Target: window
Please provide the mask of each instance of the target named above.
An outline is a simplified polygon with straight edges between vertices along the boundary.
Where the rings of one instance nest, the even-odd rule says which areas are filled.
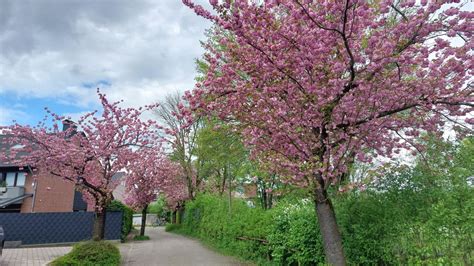
[[[4,180],[6,181],[6,185],[10,187],[16,186],[20,186],[22,187],[25,185],[26,177],[27,174],[24,172],[9,172],[5,173],[0,173],[0,182]]]
[[[16,173],[14,172],[8,172],[6,175],[6,180],[7,186],[15,186]]]
[[[24,186],[25,184],[26,177],[26,173],[24,172],[21,172],[17,173],[16,187],[17,186]]]

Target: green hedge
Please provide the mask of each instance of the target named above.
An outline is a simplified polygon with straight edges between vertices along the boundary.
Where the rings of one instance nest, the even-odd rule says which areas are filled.
[[[131,230],[133,226],[133,210],[119,201],[115,200],[113,200],[109,205],[107,208],[108,211],[122,211],[122,223],[121,240],[124,241]]]
[[[457,144],[423,138],[426,143],[425,156],[418,158],[412,166],[404,165],[386,165],[378,169],[384,173],[369,183],[364,191],[356,190],[345,193],[338,193],[333,190],[329,191],[334,206],[347,260],[350,265],[474,265],[474,187],[472,177],[474,173],[474,138],[470,137]],[[324,255],[312,201],[301,199],[305,196],[299,190],[279,200],[271,210],[249,207],[242,200],[234,199],[230,212],[228,199],[210,195],[199,195],[194,201],[186,203],[186,210],[182,225],[166,228],[199,238],[222,251],[264,264],[287,265],[316,265],[324,263]]]
[[[294,263],[302,265],[323,263],[322,247],[315,219],[314,209],[309,202],[304,201],[295,203],[284,203],[269,211],[258,208],[249,207],[243,200],[233,199],[230,213],[228,199],[210,195],[200,195],[193,201],[187,203],[183,223],[179,226],[174,225],[166,227],[168,231],[175,231],[198,238],[224,253],[236,256],[259,263],[266,264],[271,263],[289,265]]]
[[[465,205],[455,205],[459,192],[439,195],[442,199],[439,203],[430,207],[413,205],[416,198],[427,196],[420,192],[400,195],[367,192],[361,193],[352,193],[336,197],[335,204],[337,218],[343,238],[345,252],[349,263],[355,265],[383,265],[444,264],[448,263],[461,264],[472,263],[474,213],[473,190],[470,189],[461,195]],[[194,201],[187,203],[183,224],[167,226],[167,231],[174,231],[201,239],[206,243],[226,254],[233,255],[261,264],[282,265],[324,265],[324,252],[312,201],[301,199],[281,201],[271,210],[248,207],[244,201],[236,199],[232,200],[232,208],[229,214],[228,199],[206,194],[198,196]],[[429,218],[423,220],[424,215]]]
[[[91,241],[87,242],[83,242],[75,245],[74,246],[71,252],[65,255],[54,260],[50,265],[55,266],[88,266],[105,265],[109,266],[120,265],[120,260],[121,258],[119,249],[111,243],[102,241]]]

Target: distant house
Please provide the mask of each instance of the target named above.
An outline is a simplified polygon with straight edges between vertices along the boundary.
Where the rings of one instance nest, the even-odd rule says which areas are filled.
[[[119,201],[124,202],[126,196],[125,187],[125,177],[126,173],[124,172],[118,172],[113,176],[112,181],[117,182],[118,182],[118,184],[114,190],[113,193],[114,199]]]

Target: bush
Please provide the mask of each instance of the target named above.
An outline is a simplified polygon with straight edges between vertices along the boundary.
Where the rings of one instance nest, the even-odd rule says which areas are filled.
[[[229,204],[227,199],[216,196],[208,195],[200,195],[193,201],[187,203],[182,224],[177,228],[174,226],[167,226],[167,230],[174,230],[201,239],[205,242],[226,254],[235,255],[247,259],[258,261],[267,258],[269,250],[267,246],[262,240],[266,242],[265,237],[269,232],[271,218],[263,209],[249,208],[245,202],[237,199],[233,199],[231,211],[229,213]]]
[[[113,200],[109,205],[107,208],[107,211],[122,211],[122,223],[121,240],[124,241],[131,230],[133,226],[133,210],[119,201],[115,200]]]
[[[75,245],[70,253],[56,259],[49,265],[56,266],[83,266],[108,265],[106,266],[120,265],[120,252],[118,248],[111,243],[102,241],[91,241],[87,242],[83,242]]]
[[[180,226],[172,225],[167,226],[167,231],[175,231],[198,238],[227,254],[239,256],[244,259],[266,264],[290,265],[294,264],[303,265],[313,265],[324,262],[324,258],[321,239],[315,218],[314,208],[311,201],[285,202],[280,202],[276,208],[267,211],[260,208],[251,208],[243,200],[233,199],[230,213],[228,199],[210,195],[200,195],[193,201],[187,203],[183,222]]]
[[[355,265],[380,265],[445,264],[449,262],[456,264],[471,264],[473,254],[472,244],[474,217],[474,202],[471,188],[464,193],[452,191],[438,195],[439,202],[429,207],[416,201],[427,196],[423,191],[414,193],[410,191],[377,193],[371,192],[354,192],[334,197],[334,204],[348,263]],[[194,201],[187,203],[183,223],[179,225],[167,224],[166,231],[173,231],[198,238],[226,254],[233,255],[262,264],[291,265],[317,265],[324,264],[324,251],[312,200],[303,199],[278,202],[272,210],[248,207],[244,201],[237,199],[232,200],[232,208],[229,214],[228,199],[210,195],[198,195]]]
[[[170,224],[166,224],[165,229],[166,232],[179,232],[181,228],[181,225],[177,224],[173,224],[169,223]]]
[[[150,203],[147,209],[147,213],[154,214],[156,214],[159,218],[163,218],[167,219],[167,211],[165,198],[161,195],[160,195],[155,202]]]
[[[413,166],[402,165],[389,167],[385,166],[380,169],[384,173],[367,185],[365,191],[355,190],[342,194],[332,189],[329,192],[334,206],[347,260],[350,265],[474,265],[474,188],[472,178],[474,171],[474,138],[466,138],[460,145],[437,143],[427,145],[427,154]],[[260,263],[283,265],[315,265],[324,264],[324,253],[313,202],[302,199],[305,195],[293,193],[282,199],[270,210],[248,207],[244,201],[237,199],[232,199],[232,207],[229,211],[229,199],[211,195],[198,195],[194,201],[187,203],[182,226],[168,225],[166,230],[172,230],[199,238],[221,251]]]
[[[273,259],[276,262],[280,265],[317,265],[324,262],[324,255],[322,241],[316,219],[313,202],[305,199],[301,199],[285,202],[281,202],[271,211],[273,222],[271,228],[271,232],[268,237]]]
[[[135,235],[133,239],[133,240],[138,241],[150,240],[150,237],[145,235],[143,236],[139,235]]]

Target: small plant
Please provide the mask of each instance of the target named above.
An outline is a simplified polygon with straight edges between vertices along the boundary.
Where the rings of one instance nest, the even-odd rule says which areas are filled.
[[[4,180],[0,182],[0,193],[3,193],[7,191],[7,184],[5,180]]]
[[[134,236],[133,240],[138,241],[150,240],[150,237],[146,235],[142,236],[141,235],[137,235],[135,236]]]
[[[166,232],[170,232],[178,230],[182,227],[181,226],[180,224],[174,224],[168,223],[170,224],[166,224],[165,229]]]
[[[89,242],[84,242],[74,245],[74,246],[71,252],[67,254],[52,261],[49,265],[54,266],[60,266],[101,265],[108,265],[112,266],[116,265],[120,265],[120,260],[121,258],[119,249],[113,244],[108,242],[100,241],[87,241]]]

